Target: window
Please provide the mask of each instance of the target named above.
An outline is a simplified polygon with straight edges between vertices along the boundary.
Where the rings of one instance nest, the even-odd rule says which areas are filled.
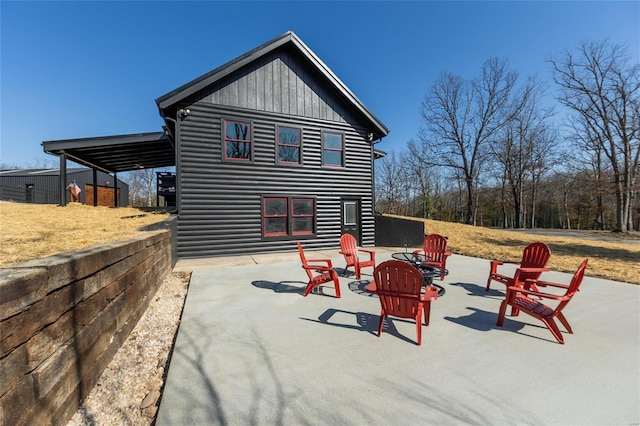
[[[301,164],[301,129],[296,128],[276,126],[277,146],[277,163],[296,164]]]
[[[308,235],[314,235],[315,225],[315,199],[307,197],[263,197],[263,237],[278,237]]]
[[[314,204],[314,200],[309,198],[294,198],[291,200],[292,208],[292,230],[294,235],[308,234],[309,235],[313,234]]]
[[[352,226],[357,225],[357,202],[353,201],[345,201],[343,205],[344,207],[344,213],[343,224],[348,226]]]
[[[224,153],[223,158],[226,160],[238,160],[251,161],[251,123],[231,120],[223,120],[224,134],[224,141],[223,145]]]
[[[340,133],[323,132],[323,165],[332,166],[343,166],[343,156],[344,150],[343,139],[343,135]]]
[[[263,232],[265,236],[282,236],[288,234],[288,229],[287,198],[264,198],[263,213],[264,230]]]

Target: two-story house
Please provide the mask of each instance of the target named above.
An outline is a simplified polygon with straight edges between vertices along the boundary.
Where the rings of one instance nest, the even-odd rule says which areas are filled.
[[[173,151],[176,170],[177,248],[178,258],[186,258],[292,250],[295,242],[302,239],[308,248],[336,248],[342,233],[353,233],[363,246],[374,245],[374,143],[388,134],[388,130],[311,50],[291,31],[158,98],[156,104],[165,123],[164,132],[78,140],[43,142],[44,151],[63,156],[68,155],[84,164],[121,171],[114,156],[118,142],[123,142],[129,152],[129,164],[158,165],[162,163],[144,160],[156,145],[159,152]],[[111,143],[112,147],[95,148],[100,141]],[[136,141],[146,150],[136,152]],[[101,151],[106,158],[98,158]]]

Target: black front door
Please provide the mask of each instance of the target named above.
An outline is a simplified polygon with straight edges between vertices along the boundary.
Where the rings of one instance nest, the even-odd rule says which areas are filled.
[[[341,207],[342,217],[341,222],[342,234],[348,233],[354,236],[359,245],[361,244],[360,225],[361,218],[360,211],[360,200],[355,198],[346,198],[341,200]]]

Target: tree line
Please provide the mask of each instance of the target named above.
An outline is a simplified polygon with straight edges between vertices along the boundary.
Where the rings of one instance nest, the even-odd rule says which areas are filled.
[[[555,111],[545,103],[545,85],[535,77],[528,77],[521,81],[517,72],[509,69],[506,59],[490,58],[485,62],[476,78],[467,79],[444,71],[426,93],[420,108],[422,123],[416,139],[409,141],[400,153],[393,152],[375,163],[376,210],[381,213],[391,213],[486,226],[513,228],[548,228],[612,230],[622,232],[640,229],[640,206],[637,202],[640,191],[640,63],[630,63],[626,47],[605,42],[584,42],[574,51],[567,50],[548,59],[558,93],[557,102],[567,113],[567,119],[559,124],[554,123]]]

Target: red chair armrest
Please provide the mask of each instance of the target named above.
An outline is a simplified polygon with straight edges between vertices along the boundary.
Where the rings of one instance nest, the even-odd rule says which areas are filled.
[[[550,269],[545,267],[527,267],[523,268],[519,268],[517,269],[521,272],[545,272],[550,271]]]
[[[548,286],[560,288],[564,289],[568,289],[570,285],[559,283],[551,282],[539,280],[531,279],[527,279],[525,282],[528,284],[535,284],[535,285],[543,287]]]
[[[358,248],[358,252],[367,253],[369,256],[370,260],[373,260],[375,257],[375,251],[366,249]]]
[[[328,269],[333,269],[331,260],[327,259],[312,259],[307,261],[308,265],[308,268],[319,269],[317,270]],[[317,263],[324,263],[327,265],[317,265]]]
[[[425,289],[425,293],[420,295],[420,300],[424,302],[429,301],[433,301],[438,299],[438,289],[435,287],[431,286],[427,286]]]
[[[508,293],[514,292],[519,293],[535,296],[541,298],[551,299],[561,301],[571,299],[565,295],[556,295],[537,291],[527,290],[521,287],[517,286],[509,286],[508,289]],[[509,294],[506,298],[508,299]],[[534,281],[536,280],[531,280]]]

